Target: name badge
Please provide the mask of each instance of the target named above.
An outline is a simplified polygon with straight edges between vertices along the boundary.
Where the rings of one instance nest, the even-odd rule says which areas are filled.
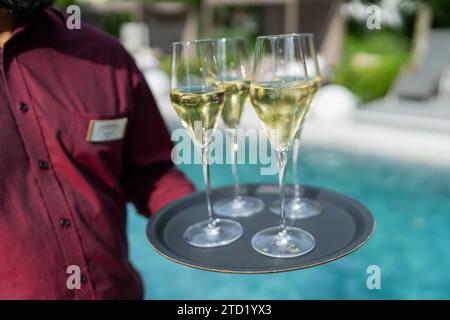
[[[119,118],[121,119],[101,120],[90,120],[86,140],[93,143],[100,142],[104,142],[118,140],[123,139],[125,134],[128,118]]]

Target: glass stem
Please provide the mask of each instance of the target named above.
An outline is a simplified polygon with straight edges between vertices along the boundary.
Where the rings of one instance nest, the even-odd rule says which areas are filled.
[[[233,128],[229,130],[229,135],[231,143],[231,162],[232,172],[234,183],[235,193],[234,197],[237,201],[240,197],[240,184],[239,177],[237,169],[237,154],[238,150],[237,135],[237,130]]]
[[[277,154],[278,158],[279,178],[279,182],[280,204],[280,211],[281,221],[280,228],[281,226],[281,231],[280,235],[282,235],[286,234],[287,230],[286,216],[285,211],[285,177],[286,165],[288,158],[289,150],[286,150],[282,151],[278,151]]]
[[[211,199],[211,187],[209,169],[209,145],[207,146],[202,148],[202,168],[203,172],[204,182],[206,186],[206,196],[208,213],[209,221],[209,227],[212,227],[211,228],[215,226],[216,222],[213,211]]]
[[[301,195],[301,189],[299,179],[298,164],[299,162],[299,158],[300,140],[298,136],[294,141],[293,150],[292,172],[294,185],[294,199],[296,200],[300,199]]]
[[[300,184],[299,172],[298,170],[300,150],[300,139],[303,128],[303,126],[301,126],[298,131],[297,135],[294,141],[293,152],[293,170],[294,192],[294,199],[296,200],[300,200],[302,192],[302,190]]]

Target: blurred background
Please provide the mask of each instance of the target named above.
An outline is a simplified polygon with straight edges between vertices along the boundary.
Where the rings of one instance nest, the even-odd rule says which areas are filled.
[[[300,165],[300,178],[303,183],[336,190],[355,198],[368,207],[376,218],[377,226],[373,238],[363,247],[349,256],[334,262],[307,270],[271,275],[226,275],[191,269],[169,262],[152,251],[145,237],[146,219],[139,217],[131,206],[128,224],[131,260],[144,278],[147,299],[450,299],[450,257],[447,246],[450,241],[450,61],[450,0],[382,0],[378,1],[352,0],[220,0],[152,1],[60,0],[55,4],[63,10],[73,3],[82,7],[82,20],[118,37],[135,58],[153,91],[168,127],[172,130],[181,126],[169,102],[170,43],[176,41],[207,37],[240,36],[245,38],[252,53],[256,35],[296,32],[314,32],[324,81],[304,128]],[[260,176],[258,165],[239,165],[242,182],[277,183],[277,176]],[[229,165],[212,165],[213,188],[232,184]],[[379,265],[382,275],[382,290],[369,290],[366,285],[368,265]],[[199,189],[203,189],[200,166],[196,165],[179,166]],[[242,127],[260,127],[257,118],[249,105],[242,119]],[[292,180],[289,167],[287,175],[288,182]]]

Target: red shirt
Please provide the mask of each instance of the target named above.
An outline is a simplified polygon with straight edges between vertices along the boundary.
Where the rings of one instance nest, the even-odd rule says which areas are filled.
[[[53,8],[48,8],[32,18],[22,22],[0,52],[0,209],[0,299],[91,299],[142,298],[143,292],[140,278],[129,262],[126,235],[126,201],[132,201],[142,214],[149,215],[169,202],[192,191],[193,187],[180,172],[174,169],[170,158],[172,143],[148,86],[129,55],[115,39],[83,24],[81,30],[69,30],[66,26],[66,17]],[[128,118],[128,123],[123,138],[93,143],[86,138],[92,120],[119,119]],[[67,268],[72,265],[80,266],[81,289],[69,289]]]

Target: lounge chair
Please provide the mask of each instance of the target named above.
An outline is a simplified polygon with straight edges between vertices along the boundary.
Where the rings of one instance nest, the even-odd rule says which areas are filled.
[[[440,84],[443,74],[447,69],[450,62],[450,29],[431,29],[428,33],[425,52],[415,68],[411,71],[402,73],[394,85],[389,95],[403,99],[426,100],[435,96],[439,93]]]

